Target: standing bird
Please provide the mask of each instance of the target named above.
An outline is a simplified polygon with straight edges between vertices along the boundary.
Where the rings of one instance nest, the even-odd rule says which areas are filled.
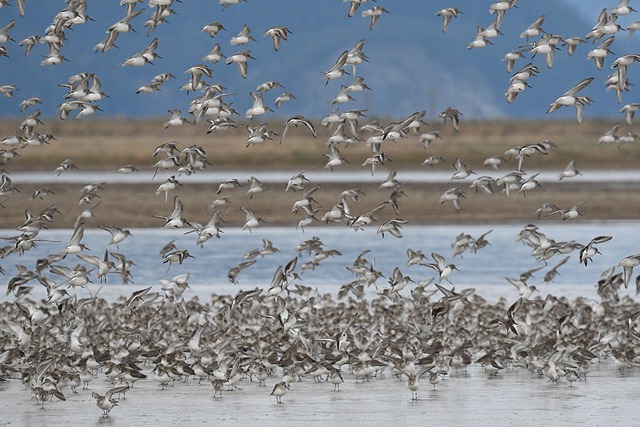
[[[105,395],[101,395],[95,392],[92,393],[92,397],[96,399],[96,403],[99,408],[104,411],[102,417],[109,417],[110,410],[114,407],[118,405],[118,401],[112,398],[113,394],[123,393],[129,390],[129,385],[124,385],[113,388],[107,391]]]
[[[282,399],[281,401],[282,396],[284,396],[290,388],[288,384],[287,383],[283,381],[278,383],[274,385],[272,392],[269,394],[276,397],[276,402],[279,404],[283,404]]]

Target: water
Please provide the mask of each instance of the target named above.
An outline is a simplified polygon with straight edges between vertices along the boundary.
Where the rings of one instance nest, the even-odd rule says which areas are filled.
[[[216,422],[241,425],[388,425],[399,422],[413,426],[429,424],[489,426],[500,425],[608,424],[629,425],[637,420],[634,406],[639,372],[633,369],[620,372],[610,359],[593,364],[588,381],[579,381],[570,388],[567,382],[551,383],[544,377],[522,368],[506,369],[490,380],[479,364],[471,364],[466,372],[453,371],[434,389],[424,377],[420,383],[419,400],[413,401],[404,379],[399,379],[388,369],[382,377],[359,384],[350,372],[343,372],[344,382],[337,393],[329,383],[316,383],[308,376],[293,384],[279,406],[269,394],[281,372],[268,380],[266,388],[246,379],[238,383],[241,390],[225,391],[222,398],[214,398],[209,382],[179,381],[163,390],[151,379],[138,381],[107,419],[102,417],[90,392],[105,393],[111,386],[102,374],[92,380],[89,389],[73,394],[66,388],[66,402],[47,402],[45,411],[39,408],[19,379],[0,384],[0,395],[5,403],[0,406],[0,425],[192,425]],[[533,258],[529,247],[515,241],[522,224],[404,227],[402,239],[377,236],[373,227],[357,232],[340,227],[307,228],[306,234],[291,228],[263,228],[250,232],[227,228],[220,239],[211,239],[201,248],[195,245],[195,235],[173,230],[133,229],[132,236],[117,247],[106,247],[111,235],[103,230],[88,229],[83,240],[93,254],[99,256],[107,249],[117,251],[136,262],[132,269],[134,284],[122,285],[117,275],[110,275],[106,284],[95,283],[76,291],[80,297],[96,293],[110,301],[147,286],[161,292],[160,281],[188,271],[190,286],[183,296],[188,300],[195,296],[206,298],[212,293],[229,294],[258,287],[267,289],[276,268],[296,256],[295,248],[302,241],[317,236],[324,244],[324,248],[338,250],[341,254],[322,261],[316,269],[302,272],[300,283],[336,295],[340,287],[354,278],[346,268],[365,248],[371,251],[365,255],[388,278],[397,265],[415,281],[435,277],[435,271],[423,266],[406,267],[408,248],[441,254],[458,268],[443,285],[460,289],[474,287],[477,294],[489,300],[505,297],[509,301],[515,300],[519,293],[504,277],[518,277],[523,271],[543,266],[528,283],[537,285],[543,298],[548,293],[572,299],[579,296],[597,299],[595,284],[603,271],[625,257],[638,252],[637,237],[640,221],[623,222],[540,223],[540,232],[557,241],[574,241],[586,244],[595,236],[606,234],[613,236],[611,241],[598,245],[601,252],[587,267],[578,263],[578,254],[575,250],[551,284],[542,283],[545,272],[564,256],[555,256],[546,266]],[[62,250],[73,230],[45,230],[40,233],[38,246],[20,256],[14,254],[0,261],[5,270],[4,283],[15,274],[14,263],[34,268],[37,258]],[[228,269],[240,262],[245,252],[262,246],[262,239],[270,239],[280,252],[263,257],[240,274],[236,286],[227,280]],[[475,253],[469,250],[453,259],[451,244],[462,231],[476,237],[492,229],[487,238],[491,244]],[[195,257],[168,269],[157,252],[172,239],[179,249],[187,249]],[[32,295],[45,297],[44,288],[36,283]],[[64,262],[69,267],[81,261],[70,255]],[[46,271],[47,276],[61,284],[63,279]],[[11,230],[3,230],[0,235],[6,237],[17,234]],[[380,289],[388,286],[384,277],[377,282]],[[302,252],[298,266],[311,257]],[[2,301],[13,301],[13,296],[2,295]],[[152,377],[150,366],[144,366],[144,372]],[[635,299],[635,289],[625,291]],[[377,291],[371,286],[369,295]]]
[[[437,277],[435,270],[419,265],[407,267],[407,249],[421,250],[429,257],[432,252],[440,253],[457,267],[448,280],[459,289],[473,287],[483,296],[490,298],[518,296],[516,289],[506,281],[506,277],[517,277],[526,270],[542,267],[527,283],[539,287],[542,297],[548,293],[593,297],[600,274],[626,256],[640,252],[636,238],[640,222],[619,222],[539,223],[539,231],[557,242],[570,241],[587,244],[593,237],[604,234],[614,236],[611,241],[599,245],[600,252],[587,267],[578,263],[578,251],[570,253],[570,260],[559,269],[559,273],[550,284],[543,283],[544,274],[565,256],[557,255],[549,260],[546,266],[531,256],[531,247],[515,241],[522,224],[410,226],[403,228],[403,238],[381,237],[374,226],[358,232],[342,227],[309,227],[303,232],[287,227],[268,227],[255,229],[252,233],[226,227],[220,239],[212,238],[201,247],[195,244],[196,236],[181,230],[131,229],[133,235],[116,247],[107,245],[112,235],[99,229],[88,229],[83,239],[91,254],[102,257],[105,250],[122,253],[137,264],[131,267],[133,282],[123,287],[119,274],[110,274],[100,292],[101,296],[127,294],[142,287],[153,286],[159,289],[161,280],[166,280],[183,273],[189,273],[190,288],[185,295],[234,294],[241,290],[268,287],[276,269],[299,255],[298,267],[313,257],[305,253],[297,254],[294,248],[303,241],[317,236],[324,244],[324,250],[334,249],[342,253],[324,260],[315,269],[301,272],[299,283],[335,295],[341,286],[354,280],[354,276],[346,269],[363,250],[371,250],[365,255],[388,279],[397,265],[416,282]],[[16,272],[15,263],[34,269],[36,260],[62,250],[71,236],[73,230],[44,230],[37,236],[44,241],[21,256],[14,254],[0,261],[7,282]],[[241,262],[244,254],[252,249],[261,248],[263,239],[269,239],[280,252],[259,258],[254,265],[243,270],[237,278],[238,284],[231,284],[227,278],[228,270]],[[459,233],[467,233],[476,238],[492,229],[487,238],[491,244],[473,254],[470,249],[454,259],[451,245]],[[180,265],[175,263],[169,267],[159,254],[160,249],[172,240],[178,249],[187,249],[193,256]],[[82,262],[74,256],[70,256],[61,263],[72,267]],[[94,292],[102,285],[94,278],[88,288]],[[9,237],[19,233],[5,229],[0,236]],[[381,288],[387,285],[386,279],[380,278],[377,283]],[[45,273],[60,284],[62,277]],[[36,295],[45,290],[40,286],[35,286]],[[430,257],[423,262],[434,262]]]
[[[159,426],[228,424],[249,426],[344,425],[386,425],[421,426],[433,424],[468,426],[613,425],[634,425],[637,415],[633,404],[637,397],[638,371],[621,374],[608,364],[595,365],[587,381],[580,381],[570,388],[567,383],[554,384],[535,374],[522,370],[503,373],[497,378],[489,379],[478,366],[471,366],[468,372],[452,373],[433,390],[426,380],[422,381],[418,401],[412,401],[405,383],[392,376],[358,384],[346,374],[340,392],[333,392],[331,383],[314,383],[311,377],[292,384],[291,389],[283,398],[284,405],[277,405],[270,394],[271,386],[259,387],[256,382],[242,381],[239,390],[223,393],[223,398],[214,399],[208,382],[198,385],[197,381],[181,382],[162,391],[153,381],[139,381],[107,418],[102,418],[89,390],[81,390],[75,395],[67,394],[67,402],[49,402],[45,411],[39,409],[18,380],[0,385],[0,393],[4,401],[0,414],[3,425],[62,425],[71,426],[142,425]],[[90,387],[103,393],[109,386],[95,378]]]
[[[59,175],[54,172],[31,171],[11,173],[11,180],[16,184],[63,183],[75,184],[79,183],[104,182],[108,184],[141,184],[160,183],[173,173],[160,171],[156,174],[152,172],[142,172],[127,174],[120,174],[113,172],[85,171],[74,171]],[[229,170],[219,171],[211,170],[189,175],[180,175],[180,182],[187,184],[216,184],[233,177],[244,183],[252,176],[259,178],[262,183],[276,183],[285,185],[289,179],[301,171],[251,170]],[[575,183],[594,185],[616,185],[635,189],[640,181],[640,171],[628,169],[620,170],[580,170],[582,174],[570,179]],[[388,171],[378,169],[372,177],[369,168],[360,170],[309,170],[303,174],[313,183],[350,183],[382,181],[388,177]],[[440,170],[426,167],[422,169],[398,171],[397,178],[400,182],[423,183],[450,183],[452,174],[450,170]],[[528,176],[539,174],[537,180],[541,183],[558,183],[558,175],[557,171],[539,170],[529,170]],[[476,169],[477,176],[487,175],[497,178],[506,173],[490,169]]]

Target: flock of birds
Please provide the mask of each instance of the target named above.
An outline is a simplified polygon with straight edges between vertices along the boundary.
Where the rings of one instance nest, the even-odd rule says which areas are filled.
[[[33,269],[20,265],[8,284],[0,331],[0,379],[7,381],[19,376],[42,408],[104,378],[112,385],[105,394],[91,393],[106,418],[121,395],[133,391],[135,382],[154,379],[162,389],[190,378],[211,383],[213,397],[219,399],[241,381],[257,381],[257,387],[280,375],[271,392],[278,404],[303,376],[331,383],[336,393],[347,372],[356,382],[378,379],[383,371],[406,380],[413,400],[418,400],[419,380],[426,374],[434,388],[451,372],[476,363],[491,377],[514,368],[527,369],[554,382],[585,380],[591,363],[612,359],[620,371],[638,366],[637,344],[640,337],[638,306],[630,297],[620,298],[618,290],[633,283],[633,269],[640,264],[640,254],[630,255],[603,273],[597,285],[601,301],[582,299],[572,302],[550,295],[545,299],[534,297],[535,287],[526,285],[534,270],[506,280],[520,292],[517,301],[487,303],[471,289],[456,291],[449,277],[457,268],[441,254],[407,250],[408,266],[420,264],[436,271],[434,278],[416,283],[398,267],[388,279],[389,285],[370,298],[365,292],[383,276],[365,250],[348,268],[357,277],[334,298],[295,282],[303,270],[295,256],[287,265],[278,267],[266,292],[261,288],[237,292],[236,296],[213,296],[210,302],[183,299],[190,275],[184,273],[163,282],[161,292],[146,287],[110,303],[96,295],[83,299],[75,292],[89,284],[92,273],[97,281],[117,273],[128,284],[134,263],[124,255],[105,250],[104,256],[92,255],[82,241],[103,183],[85,185],[81,204],[93,205],[78,214],[72,235],[64,249],[39,260]],[[335,170],[346,163],[339,150],[352,144],[365,144],[372,152],[361,164],[372,172],[392,161],[385,147],[414,136],[426,150],[440,135],[439,131],[420,132],[426,124],[424,110],[387,124],[373,119],[363,123],[366,111],[334,109],[320,123],[332,132],[327,142],[326,169]],[[184,71],[190,79],[180,88],[196,95],[189,104],[187,116],[172,108],[164,129],[207,120],[211,134],[240,126],[225,87],[211,82],[215,63],[235,64],[242,80],[250,76],[251,44],[256,42],[247,24],[229,43],[241,51],[225,56],[219,43],[197,64]],[[357,231],[369,226],[383,213],[394,212],[378,227],[378,234],[402,238],[398,201],[404,194],[394,169],[379,187],[392,193],[368,212],[357,213],[352,209],[363,195],[358,189],[344,189],[337,203],[319,218],[320,208],[313,195],[322,188],[306,179],[307,169],[290,178],[284,191],[301,192],[291,211],[305,214],[297,226],[302,229],[316,222],[343,224]],[[602,10],[594,27],[585,37],[564,38],[543,31],[544,15],[519,36],[532,41],[505,56],[509,73],[526,52],[543,56],[549,69],[562,42],[571,56],[580,43],[594,43],[588,56],[600,70],[621,27],[615,20],[634,11],[624,0],[615,8]],[[69,0],[44,32],[18,42],[10,38],[15,19],[0,29],[0,56],[6,56],[16,43],[24,47],[26,56],[38,45],[48,45],[42,66],[54,66],[64,61],[64,45],[76,25],[91,25],[85,0]],[[469,187],[488,194],[532,191],[539,187],[535,174],[525,179],[524,163],[532,155],[548,155],[556,144],[544,140],[486,159],[485,166],[497,171],[510,155],[518,166],[500,178],[480,176]],[[243,115],[248,120],[246,146],[269,143],[283,144],[297,126],[316,140],[320,135],[314,122],[302,116],[289,117],[277,134],[267,123],[253,124],[271,111],[264,94],[283,85],[268,80],[251,92],[252,105]],[[174,141],[160,144],[153,154],[155,173],[173,172],[155,191],[166,201],[181,186],[176,175],[197,173],[209,165],[203,146],[181,147]],[[195,234],[201,247],[212,237],[221,238],[228,192],[243,186],[237,179],[220,182],[208,224],[186,220],[179,195],[174,195],[170,215],[154,215],[163,221],[162,228],[179,228]],[[356,70],[367,65],[364,39],[338,54],[335,63],[322,74],[321,84],[342,86],[331,105],[348,106],[354,93],[371,90]],[[100,101],[107,97],[97,73],[80,71],[61,84],[67,91],[58,107],[59,120],[90,117],[100,112]],[[580,263],[586,265],[613,236],[599,235],[586,244],[553,241],[530,224],[518,236],[540,263],[578,250]],[[55,143],[55,135],[40,133],[40,109],[24,118],[17,130],[0,141],[0,161],[5,169],[19,160],[19,150]],[[60,213],[54,203],[35,216],[29,212],[8,245],[0,248],[2,259],[15,259],[44,240],[37,237]],[[135,30],[142,0],[121,0],[124,17],[109,27],[94,49],[99,54],[117,46],[118,39]],[[486,28],[480,27],[468,49],[487,47],[518,4],[515,0],[492,3],[489,11],[496,19]],[[595,78],[585,78],[550,104],[548,112],[573,105],[579,124],[591,99],[580,94]],[[633,53],[616,58],[607,88],[620,96],[631,88],[627,70],[640,56]],[[180,7],[171,0],[149,0],[148,37]],[[511,103],[541,69],[530,62],[512,75],[505,97]],[[350,18],[360,11],[372,31],[388,11],[379,4],[363,11],[365,0],[349,0],[346,12]],[[119,65],[135,67],[162,61],[157,54],[158,38]],[[315,238],[302,242],[297,251],[314,255],[310,268],[336,253]],[[264,31],[276,55],[297,32],[277,25]],[[476,239],[462,233],[453,245],[455,258],[471,246],[474,252],[488,246],[488,232]],[[259,257],[278,251],[266,240],[263,247],[227,272],[231,283]],[[557,215],[564,220],[577,219],[581,202],[566,210],[549,203],[539,208],[538,215]],[[191,255],[171,242],[162,251],[164,263],[187,263]],[[20,193],[4,168],[0,185],[0,203],[8,203]],[[137,91],[140,96],[151,96],[175,76],[162,72]],[[116,247],[133,234],[123,227],[101,225]],[[438,115],[458,133],[463,113],[449,106]],[[450,202],[457,211],[466,193],[458,186],[444,192],[439,202]],[[252,208],[241,207],[246,219],[241,229],[250,231],[264,222]],[[463,11],[448,8],[433,12],[443,18],[443,33]],[[452,180],[463,180],[475,173],[457,158]],[[247,193],[250,200],[266,190],[258,178],[252,176]],[[16,5],[21,16],[28,16],[29,3],[1,0],[0,9]],[[616,126],[597,143],[624,143]],[[34,284],[47,288],[47,298],[37,302],[29,296]],[[226,28],[216,20],[201,30],[213,38]],[[21,113],[38,106],[44,100],[31,97],[20,102]],[[629,125],[640,104],[628,104],[621,108]],[[13,84],[0,85],[0,93],[10,99],[19,91]],[[297,98],[286,91],[274,100],[275,108]],[[572,161],[558,178],[569,179],[579,174]],[[59,175],[77,167],[67,158],[56,171]],[[545,281],[551,281],[567,257],[546,272]],[[240,0],[220,0],[223,9],[242,6]],[[44,199],[53,195],[43,187],[32,199]],[[118,173],[136,173],[136,165],[123,165]],[[432,155],[422,163],[433,166],[444,160]],[[630,34],[640,26],[637,22],[626,28]],[[625,143],[636,139],[630,132]]]

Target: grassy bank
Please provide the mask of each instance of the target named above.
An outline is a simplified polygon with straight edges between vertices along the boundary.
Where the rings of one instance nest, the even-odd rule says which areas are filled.
[[[103,120],[69,120],[49,120],[36,129],[40,133],[51,133],[56,139],[50,143],[36,147],[16,148],[20,157],[5,165],[7,171],[42,170],[54,170],[63,159],[70,158],[81,170],[115,170],[125,164],[135,164],[138,168],[149,170],[158,159],[152,156],[156,146],[172,141],[179,141],[179,148],[197,145],[205,149],[212,168],[225,169],[303,169],[313,167],[322,167],[326,164],[327,142],[334,130],[317,124],[318,138],[314,140],[304,128],[290,128],[284,144],[279,145],[279,137],[262,145],[245,146],[248,133],[243,124],[229,131],[206,134],[208,123],[202,121],[198,124],[164,129],[161,120],[134,121],[125,119]],[[579,125],[574,122],[534,121],[463,122],[458,133],[449,126],[437,121],[421,128],[422,132],[433,130],[441,132],[442,138],[436,140],[426,149],[421,146],[417,135],[412,135],[395,143],[386,141],[381,148],[388,153],[395,169],[420,168],[423,161],[430,156],[442,156],[446,161],[446,166],[450,168],[456,158],[460,158],[471,168],[480,168],[487,157],[500,155],[511,148],[549,140],[557,146],[548,156],[532,156],[526,160],[527,167],[538,169],[563,169],[570,160],[576,160],[579,168],[636,168],[640,159],[640,152],[635,145],[597,145],[598,138],[613,126],[614,122],[592,120]],[[349,163],[341,167],[360,169],[363,161],[372,154],[363,142],[341,148],[341,154]],[[0,136],[4,138],[19,129],[20,121],[0,121]],[[269,128],[279,134],[283,132],[284,122],[269,123]],[[621,136],[632,130],[622,123],[617,135]],[[514,160],[504,167],[515,168]],[[363,132],[364,139],[372,134]],[[390,121],[380,120],[383,125]]]
[[[319,136],[314,140],[305,129],[291,128],[282,146],[277,138],[262,145],[246,147],[247,130],[243,126],[224,132],[206,134],[207,122],[163,130],[161,120],[138,121],[124,120],[53,120],[36,129],[41,133],[51,133],[57,139],[41,146],[15,147],[18,157],[10,160],[3,166],[8,176],[17,171],[52,171],[67,157],[81,170],[115,171],[124,164],[134,164],[141,170],[152,170],[154,163],[162,156],[152,156],[156,146],[178,140],[180,150],[193,145],[200,146],[207,152],[208,170],[255,170],[259,178],[259,171],[321,168],[326,164],[327,141],[333,131],[316,123]],[[576,161],[579,169],[636,169],[639,163],[640,150],[636,144],[615,145],[597,144],[597,139],[616,123],[592,120],[579,125],[573,122],[463,122],[459,133],[439,122],[423,127],[420,131],[439,130],[443,136],[424,149],[417,134],[395,142],[385,142],[382,148],[392,160],[382,170],[428,169],[454,172],[453,162],[458,157],[472,169],[488,171],[482,164],[487,157],[501,155],[511,148],[550,140],[556,145],[548,155],[534,154],[524,160],[524,170],[539,169],[558,175],[571,159]],[[615,191],[605,188],[587,188],[568,180],[546,185],[526,194],[517,193],[507,197],[498,191],[494,196],[476,192],[468,186],[477,174],[465,180],[438,185],[403,183],[404,196],[399,200],[400,212],[396,214],[389,208],[379,217],[380,221],[400,216],[413,224],[448,222],[498,222],[507,220],[529,222],[558,220],[559,215],[538,218],[534,213],[542,203],[553,203],[565,209],[578,202],[589,201],[579,209],[584,213],[583,219],[637,219],[640,215],[640,196],[633,190]],[[162,196],[154,195],[159,182],[152,183],[141,185],[108,185],[94,202],[101,201],[95,217],[88,220],[88,225],[119,225],[125,227],[160,227],[163,222],[152,215],[170,215],[172,202],[165,204]],[[48,227],[70,227],[79,213],[88,206],[79,204],[83,182],[65,185],[53,183],[45,185],[21,185],[18,191],[2,199],[1,228],[15,228],[22,224],[26,210],[35,215],[52,204],[63,213]],[[222,193],[232,198],[232,204],[225,208],[224,218],[227,226],[239,226],[245,221],[240,206],[251,208],[271,225],[296,225],[303,215],[291,213],[291,206],[302,194],[284,191],[283,186],[272,185],[264,192],[250,199],[245,188]],[[179,188],[170,194],[169,201],[176,193],[185,206],[185,216],[189,221],[206,223],[211,215],[207,208],[216,197],[217,185],[190,185]],[[365,194],[352,208],[355,214],[363,213],[389,198],[390,191],[378,189],[379,181],[357,184]],[[324,185],[314,196],[319,217],[339,201],[340,192],[354,186],[350,184]],[[362,162],[372,154],[364,142],[340,147],[341,153],[348,161],[341,169],[363,170]],[[450,187],[459,187],[467,193],[458,212],[448,203],[440,203],[440,196]],[[498,170],[487,172],[492,177],[500,177],[517,168],[517,160],[507,157]],[[5,136],[19,128],[19,122],[0,121],[0,135]],[[39,187],[45,187],[56,193],[42,200],[32,200],[31,196]],[[432,168],[420,165],[428,156],[442,156],[446,161]],[[282,134],[284,122],[269,123],[270,129]],[[624,135],[631,129],[621,124],[618,135]]]

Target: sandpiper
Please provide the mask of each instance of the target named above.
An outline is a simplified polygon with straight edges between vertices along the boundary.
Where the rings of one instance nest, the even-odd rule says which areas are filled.
[[[276,402],[279,404],[283,404],[282,400],[281,400],[283,395],[284,396],[290,388],[290,387],[286,382],[282,381],[283,382],[276,383],[273,388],[272,392],[269,394],[276,397]]]

